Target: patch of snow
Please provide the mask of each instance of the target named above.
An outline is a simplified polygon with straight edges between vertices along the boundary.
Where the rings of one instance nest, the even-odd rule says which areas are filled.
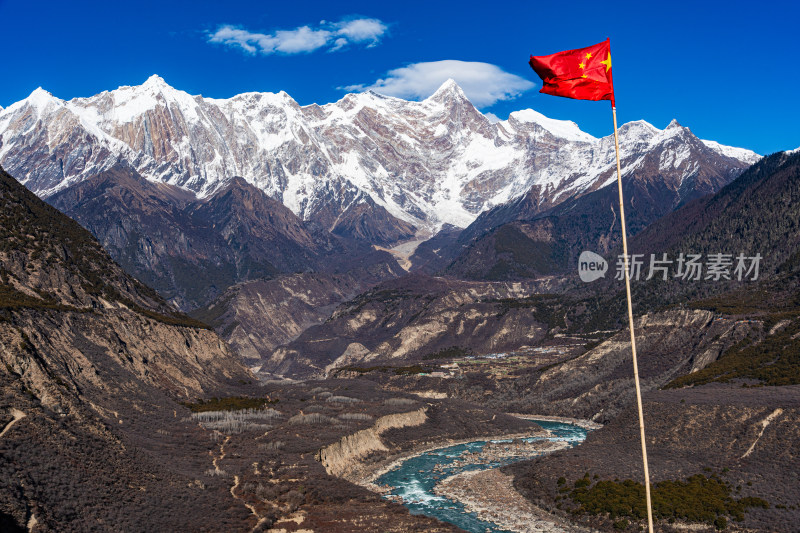
[[[761,159],[762,156],[748,149],[727,146],[711,140],[701,139],[701,142],[711,149],[724,156],[733,158],[742,161],[748,162],[752,164]]]
[[[571,121],[551,119],[538,112],[530,109],[512,112],[509,117],[509,122],[513,119],[522,123],[533,123],[537,124],[557,137],[572,141],[583,142],[596,142],[596,138],[580,130],[576,123]]]
[[[680,144],[677,148],[673,148],[665,150],[661,153],[659,164],[659,170],[665,171],[671,169],[678,169],[684,161],[690,157],[691,151],[690,147],[684,144]]]

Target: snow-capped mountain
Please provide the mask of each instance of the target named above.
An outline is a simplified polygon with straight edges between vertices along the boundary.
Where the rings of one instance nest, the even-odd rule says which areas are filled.
[[[282,203],[302,218],[332,230],[345,219],[351,227],[362,227],[371,220],[396,219],[400,229],[385,234],[408,235],[409,224],[425,235],[447,224],[465,228],[482,212],[523,196],[535,186],[551,204],[604,185],[614,167],[613,135],[598,139],[581,131],[575,123],[550,119],[531,109],[512,113],[507,120],[493,124],[471,104],[454,80],[447,81],[430,97],[418,103],[372,93],[348,94],[335,104],[300,106],[287,93],[244,93],[228,99],[203,98],[174,89],[156,75],[142,84],[65,102],[38,88],[26,99],[0,110],[0,165],[44,198],[125,160],[147,179],[176,185],[205,198],[234,176],[240,176]],[[620,128],[620,142],[628,173],[657,154],[659,170],[674,175],[681,181],[691,179],[701,164],[681,139],[688,131],[674,123],[662,131],[640,120]],[[751,151],[701,141],[718,163],[736,174],[760,157]]]

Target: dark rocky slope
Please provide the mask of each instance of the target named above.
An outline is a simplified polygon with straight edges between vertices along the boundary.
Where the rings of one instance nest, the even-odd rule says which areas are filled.
[[[239,356],[252,366],[260,366],[262,357],[281,345],[290,343],[309,327],[322,323],[328,319],[338,304],[342,303],[386,276],[381,270],[373,274],[363,269],[358,275],[350,274],[345,275],[308,273],[288,275],[269,280],[256,280],[237,284],[229,288],[218,298],[207,306],[193,311],[191,315],[211,325]]]
[[[375,251],[371,246],[336,237],[325,228],[310,227],[283,205],[241,178],[232,178],[207,199],[200,199],[180,188],[147,180],[122,163],[112,168],[49,197],[48,202],[73,217],[93,233],[114,258],[130,273],[156,289],[163,296],[182,309],[187,310],[208,304],[233,284],[248,280],[273,277],[287,273],[315,271],[339,272],[370,265],[382,265],[386,271],[395,274],[401,271],[389,254]]]
[[[175,400],[224,392],[232,383],[253,378],[214,333],[195,321],[173,311],[157,294],[123,272],[84,228],[41,201],[5,172],[0,171],[0,243],[0,410],[2,421],[0,441],[0,507],[6,527],[25,527],[39,531],[160,528],[203,531],[225,529],[246,519],[247,513],[229,506],[223,485],[204,491],[194,482],[200,466],[192,461],[208,452],[197,442],[197,429],[177,421]],[[174,446],[187,454],[170,458]],[[175,514],[176,507],[186,509],[186,513]],[[159,426],[167,433],[154,433]]]

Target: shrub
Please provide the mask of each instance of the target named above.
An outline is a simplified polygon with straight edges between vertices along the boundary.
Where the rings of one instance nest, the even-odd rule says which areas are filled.
[[[197,422],[206,429],[228,434],[237,434],[246,431],[265,431],[273,426],[263,422],[273,422],[283,416],[279,411],[269,408],[267,409],[245,409],[234,411],[204,411],[192,414],[191,418]]]
[[[228,397],[220,398],[214,397],[210,399],[201,400],[195,403],[187,402],[181,402],[181,404],[189,408],[192,412],[225,411],[253,409],[257,409],[268,405],[277,403],[279,400],[271,400],[267,398],[257,398],[238,396],[236,397]]]
[[[654,485],[652,493],[653,513],[655,518],[666,519],[679,519],[716,525],[718,520],[728,515],[738,520],[744,519],[744,512],[751,507],[769,508],[769,503],[762,499],[750,497],[737,500],[732,497],[730,485],[713,474],[708,477],[698,473],[683,481],[665,480]],[[623,517],[641,519],[646,518],[645,491],[643,484],[629,480],[621,481],[598,481],[593,485],[588,474],[577,480],[568,495],[578,506],[576,514],[606,515],[613,520]]]
[[[346,420],[365,421],[369,421],[374,419],[371,415],[364,413],[342,413],[337,416],[341,419]]]
[[[282,449],[285,445],[284,441],[277,440],[258,444],[259,449],[266,451],[276,451]]]
[[[337,424],[338,420],[318,413],[312,413],[310,414],[299,414],[292,417],[288,420],[289,424],[295,425],[300,424]]]
[[[440,351],[428,354],[423,356],[423,360],[445,359],[449,359],[462,357],[466,356],[471,355],[469,351],[461,347],[456,346],[452,346],[452,347],[440,350]]]
[[[327,398],[326,402],[330,402],[343,403],[347,404],[361,402],[361,400],[356,398],[349,397],[343,396],[332,396]]]
[[[411,399],[405,398],[389,398],[384,401],[384,405],[389,406],[398,406],[402,407],[414,405],[417,403],[416,401]]]

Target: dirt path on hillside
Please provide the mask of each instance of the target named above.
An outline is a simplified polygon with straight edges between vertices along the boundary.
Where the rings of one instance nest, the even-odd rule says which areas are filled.
[[[0,439],[10,430],[13,425],[26,416],[26,415],[23,411],[13,408],[9,410],[13,418],[5,427],[0,434]]]

